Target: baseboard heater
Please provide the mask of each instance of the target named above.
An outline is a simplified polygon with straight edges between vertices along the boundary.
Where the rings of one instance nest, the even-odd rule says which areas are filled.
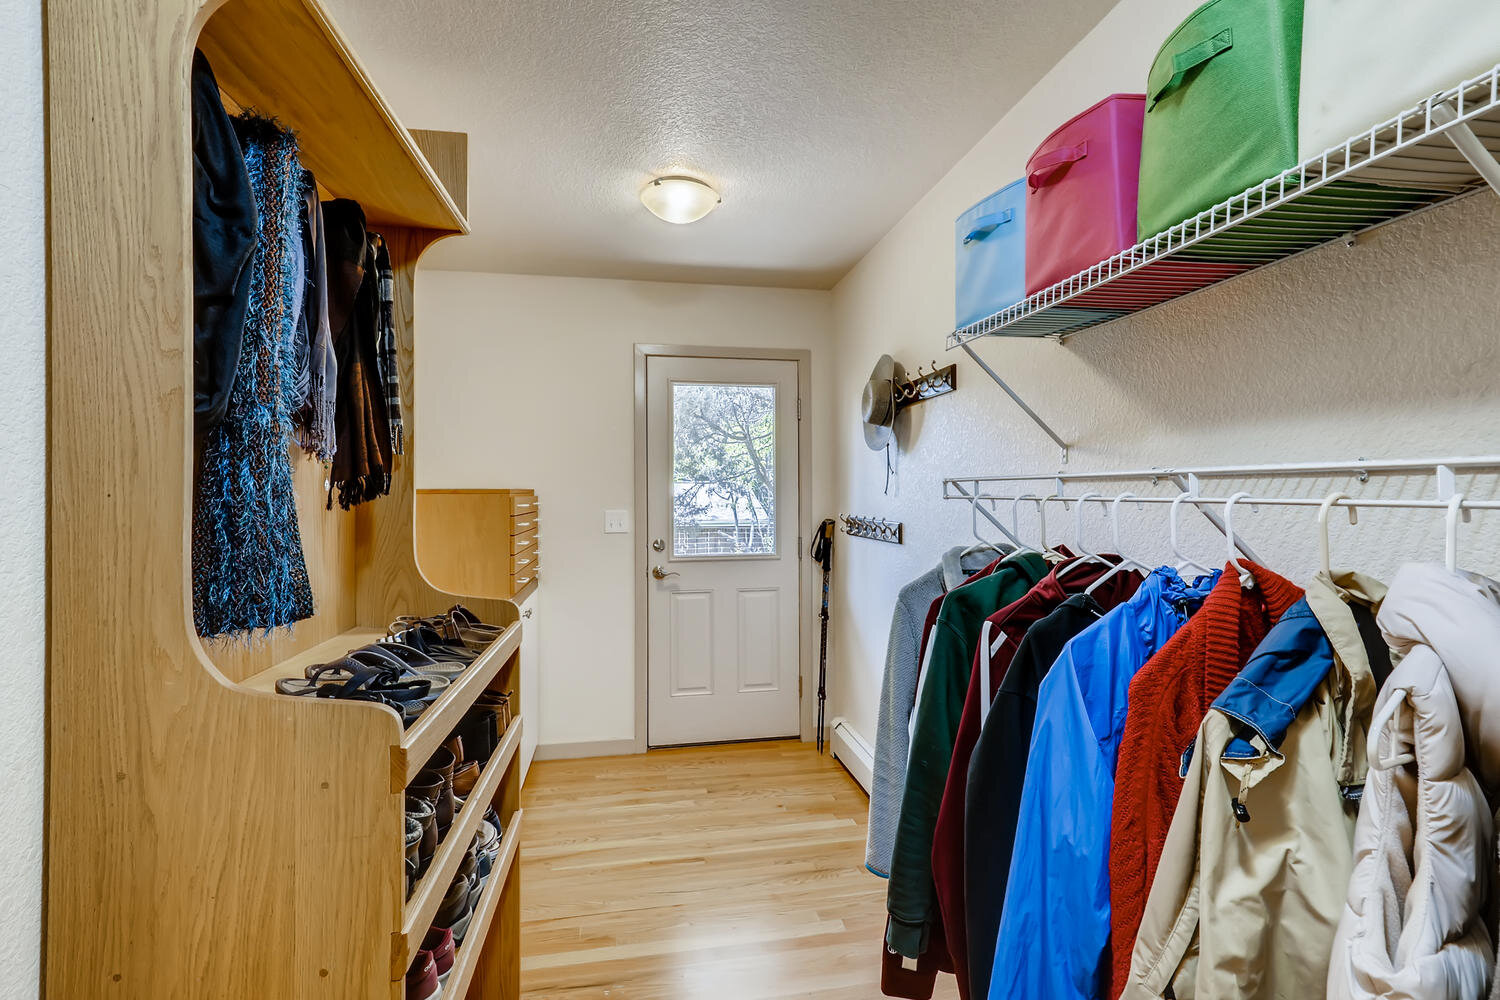
[[[829,744],[831,753],[863,788],[869,795],[872,785],[873,761],[873,750],[860,733],[853,728],[845,718],[834,718]]]

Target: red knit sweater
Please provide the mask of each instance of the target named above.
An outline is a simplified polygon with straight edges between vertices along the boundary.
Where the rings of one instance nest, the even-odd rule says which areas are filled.
[[[1130,684],[1127,715],[1118,760],[1113,806],[1110,855],[1112,996],[1120,996],[1128,977],[1133,946],[1182,785],[1181,762],[1211,704],[1233,679],[1275,622],[1304,595],[1301,589],[1273,572],[1249,562],[1243,563],[1257,581],[1254,589],[1242,589],[1237,571],[1230,565],[1196,614],[1136,675]]]

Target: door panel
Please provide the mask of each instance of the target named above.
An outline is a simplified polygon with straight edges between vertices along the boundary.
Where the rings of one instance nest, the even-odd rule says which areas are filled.
[[[676,591],[669,594],[671,606],[670,642],[672,670],[670,691],[673,696],[713,694],[712,656],[713,646],[713,592],[686,592]]]
[[[739,692],[774,691],[779,687],[779,619],[778,608],[781,596],[778,590],[739,590],[739,614],[737,623],[739,646]]]
[[[647,361],[647,538],[643,539],[652,571],[648,586],[648,742],[654,746],[794,736],[799,733],[798,497],[797,372],[796,362],[651,356]]]

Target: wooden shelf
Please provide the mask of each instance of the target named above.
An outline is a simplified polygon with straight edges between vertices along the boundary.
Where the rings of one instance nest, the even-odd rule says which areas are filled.
[[[444,988],[444,995],[459,998],[465,997],[475,974],[488,932],[518,853],[519,839],[524,810],[518,808],[507,821],[499,853],[485,885],[465,936],[465,943],[458,949],[448,981]]]
[[[300,0],[259,0],[227,3],[207,21],[198,44],[209,59],[222,90],[238,105],[270,113],[298,134],[301,161],[314,172],[320,185],[335,196],[357,198],[371,223],[468,233],[468,222],[410,133],[400,124],[384,98],[355,60],[343,36],[316,4]]]
[[[393,977],[402,977],[413,960],[486,809],[467,807],[461,810],[438,847],[427,872],[415,888],[404,908],[401,933],[393,950]],[[522,721],[518,715],[508,728],[502,742],[483,769],[479,780],[466,802],[491,803],[520,745]]]
[[[503,634],[410,729],[377,705],[274,695],[275,681],[379,639],[395,616],[463,604],[496,626],[519,625],[520,609],[504,599],[440,590],[424,577],[414,551],[418,315],[415,284],[421,256],[434,242],[468,229],[462,206],[467,169],[463,135],[410,132],[399,122],[317,0],[132,0],[102,13],[97,0],[46,0],[48,305],[49,606],[91,610],[48,634],[48,830],[43,973],[51,1000],[92,1000],[112,990],[121,996],[401,997],[404,969],[393,970],[393,940],[402,946],[407,920],[403,787],[488,684],[521,692],[517,627]],[[303,161],[329,196],[355,198],[390,247],[397,355],[408,439],[406,455],[392,468],[389,495],[349,511],[328,509],[325,471],[310,461],[292,463],[298,525],[317,613],[290,629],[208,644],[194,633],[190,543],[196,468],[188,376],[194,334],[190,68],[195,44],[211,62],[227,105],[252,106],[296,131]],[[517,892],[506,892],[488,934],[465,953],[476,995],[519,996]],[[515,814],[519,803],[520,721],[481,780],[499,815]]]
[[[449,736],[464,714],[519,648],[521,637],[520,623],[513,623],[507,627],[418,719],[412,726],[404,730],[400,744],[392,752],[392,791],[399,791],[405,788]],[[277,680],[289,677],[302,677],[309,666],[339,660],[351,650],[377,642],[387,634],[382,630],[358,627],[301,652],[247,679],[243,685],[254,690],[274,692]]]
[[[450,686],[448,690],[404,733],[401,746],[392,758],[393,778],[400,777],[399,786],[404,789],[449,736],[464,714],[518,649],[521,641],[521,628],[519,622],[508,626]]]

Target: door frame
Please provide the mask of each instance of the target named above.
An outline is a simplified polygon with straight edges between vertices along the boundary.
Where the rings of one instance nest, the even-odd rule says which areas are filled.
[[[647,500],[648,478],[646,464],[647,424],[647,362],[650,357],[664,357],[791,361],[797,364],[798,406],[798,470],[797,509],[799,660],[799,729],[802,742],[814,739],[816,694],[815,657],[817,609],[810,606],[809,596],[815,593],[812,570],[817,564],[805,552],[812,537],[810,464],[812,443],[810,402],[812,352],[808,349],[778,348],[747,348],[636,344],[634,350],[634,509],[632,543],[635,547],[635,715],[634,734],[635,752],[644,753],[648,748],[649,591],[646,582],[650,561],[644,542],[649,534]]]

